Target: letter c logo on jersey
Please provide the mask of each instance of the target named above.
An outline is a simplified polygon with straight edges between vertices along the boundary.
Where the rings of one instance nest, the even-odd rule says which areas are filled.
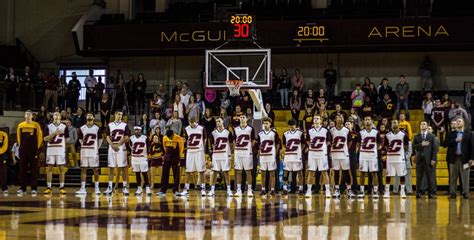
[[[248,146],[250,142],[250,136],[248,135],[241,135],[237,137],[236,142],[236,147],[243,148]]]
[[[227,138],[216,138],[215,140],[214,149],[215,151],[224,150],[226,148],[228,140]]]
[[[141,142],[137,142],[133,144],[132,150],[132,154],[135,155],[139,155],[143,154],[145,147],[146,146],[145,143]]]
[[[286,142],[286,152],[293,152],[297,150],[301,142],[299,139],[290,139],[290,140]]]
[[[318,150],[322,148],[324,144],[324,141],[327,139],[324,137],[317,136],[313,138],[311,142],[311,149],[318,149]]]
[[[95,144],[96,143],[97,135],[95,134],[87,134],[83,137],[83,141],[82,146],[91,146]]]
[[[392,152],[390,153],[399,152],[401,149],[402,145],[402,141],[397,139],[391,141],[387,150],[387,152]]]
[[[124,136],[125,134],[124,130],[120,129],[115,129],[117,130],[113,130],[110,135],[111,139],[113,142],[117,142],[121,140]]]
[[[336,136],[333,140],[333,144],[332,149],[337,150],[343,149],[343,148],[346,143],[346,138],[342,136]]]
[[[373,150],[376,144],[376,138],[374,137],[366,137],[362,143],[362,144],[361,148],[365,150]]]
[[[262,141],[260,145],[260,153],[270,153],[273,149],[274,142],[271,140],[264,140],[266,141]]]
[[[201,142],[202,136],[201,134],[190,134],[188,137],[188,143],[187,141],[188,147],[194,147],[198,146]]]
[[[59,144],[63,141],[64,137],[64,134],[62,133],[58,135],[53,138],[49,143],[52,144]]]

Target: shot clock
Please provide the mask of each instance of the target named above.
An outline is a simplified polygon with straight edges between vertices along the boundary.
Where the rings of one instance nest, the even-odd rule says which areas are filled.
[[[245,41],[249,41],[253,40],[254,33],[255,29],[255,17],[251,15],[245,14],[235,14],[230,16],[230,21],[231,29],[230,33],[231,35],[230,39],[234,40]]]

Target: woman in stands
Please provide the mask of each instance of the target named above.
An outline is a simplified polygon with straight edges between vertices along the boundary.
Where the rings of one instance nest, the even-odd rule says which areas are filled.
[[[293,89],[293,94],[291,98],[290,103],[292,118],[296,120],[297,121],[297,125],[299,125],[299,118],[301,107],[301,98],[299,94],[299,91],[295,89],[294,91]]]
[[[208,137],[209,136],[213,133],[212,132],[216,127],[216,122],[212,112],[212,109],[210,108],[206,108],[203,116],[201,119],[200,124],[204,127]]]
[[[281,105],[284,109],[285,108],[287,107],[289,102],[288,103],[289,90],[291,85],[290,78],[288,75],[287,70],[286,68],[283,68],[279,77],[279,81],[277,85],[280,95],[280,99]]]
[[[424,120],[426,121],[428,125],[431,125],[431,121],[432,111],[434,107],[434,103],[433,101],[431,92],[427,92],[424,99],[422,103],[422,109],[424,113]]]
[[[311,89],[308,89],[307,96],[305,98],[304,104],[305,108],[305,112],[310,112],[312,114],[314,113],[316,106],[315,98],[314,96],[313,89],[309,88]]]
[[[227,113],[227,110],[224,108],[220,108],[220,112],[219,117],[222,118],[224,127],[226,129],[228,129],[229,125],[229,124],[231,121]]]

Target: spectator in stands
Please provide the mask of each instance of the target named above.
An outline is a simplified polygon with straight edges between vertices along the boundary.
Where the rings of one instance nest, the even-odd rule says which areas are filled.
[[[95,112],[94,106],[95,96],[95,87],[97,84],[97,80],[95,76],[94,78],[94,72],[91,68],[89,71],[89,74],[84,81],[86,89],[86,110],[88,113],[90,109],[93,112]]]
[[[371,82],[372,83],[369,77],[365,77],[364,79],[364,83],[362,84],[361,88],[367,96],[368,94],[369,96],[369,90]]]
[[[134,112],[136,105],[137,87],[137,86],[134,74],[130,74],[129,77],[128,81],[126,83],[126,91],[128,103],[129,107],[131,112]]]
[[[100,112],[101,126],[104,131],[106,127],[107,127],[110,121],[111,102],[107,93],[103,93],[102,96],[102,98],[100,102]]]
[[[329,114],[327,110],[326,104],[325,103],[321,103],[319,108],[318,110],[318,114],[322,119],[327,118],[329,118]]]
[[[19,83],[19,78],[15,73],[14,67],[10,67],[9,70],[8,74],[5,75],[5,81],[9,83],[9,86],[7,92],[7,101],[8,109],[12,109],[16,108],[19,89],[20,81]]]
[[[182,127],[183,125],[181,119],[180,120],[178,111],[173,111],[172,117],[170,118],[166,124],[166,128],[172,130],[175,134],[180,135],[181,135],[182,131]]]
[[[379,121],[378,121],[377,125],[377,129],[379,129],[380,131],[382,124],[384,127],[384,129],[391,129],[390,123],[391,121],[387,118],[383,118]]]
[[[81,107],[79,107],[77,111],[76,115],[73,116],[73,118],[72,125],[77,129],[78,129],[84,125],[85,125],[87,121],[84,113],[84,109]]]
[[[358,82],[356,85],[356,89],[354,90],[353,91],[351,95],[352,104],[352,108],[359,110],[362,105],[363,105],[365,97],[365,93],[361,90],[361,86]]]
[[[378,103],[378,115],[382,118],[387,118],[390,123],[392,119],[395,112],[395,108],[393,103],[388,93],[385,93],[384,97],[382,101]],[[386,129],[390,129],[392,128],[388,128]]]
[[[401,113],[397,116],[399,116],[399,129],[403,131],[407,134],[408,134],[409,139],[412,140],[413,135],[412,130],[411,124],[407,121],[406,116],[405,114]]]
[[[66,110],[61,110],[60,113],[61,122],[65,124],[65,122],[68,118],[67,119],[67,114]]]
[[[285,68],[283,68],[279,77],[279,81],[277,85],[280,95],[281,106],[285,108],[286,107],[288,106],[289,102],[288,100],[289,96],[289,91],[291,84],[290,77],[288,76],[287,69]]]
[[[275,97],[277,93],[278,76],[275,74],[274,69],[271,69],[270,71],[270,75],[272,79],[272,88],[268,90],[264,91],[263,95],[264,94],[263,98],[265,102],[271,102],[276,101],[276,99]]]
[[[433,81],[434,67],[432,62],[429,56],[425,56],[425,58],[419,69],[418,73],[420,77],[421,81],[421,89],[422,87],[423,92],[433,90]]]
[[[186,113],[188,121],[187,121],[188,123],[191,118],[197,119],[201,119],[200,118],[199,108],[195,101],[195,99],[194,95],[192,95],[189,100],[189,102],[187,106],[186,107]]]
[[[318,108],[319,108],[319,104],[322,103],[320,102],[327,103],[328,99],[327,100],[327,96],[324,90],[325,89],[320,88],[319,91],[319,93],[316,99],[316,103]]]
[[[94,108],[96,111],[97,113],[99,110],[99,103],[101,102],[103,94],[104,94],[105,86],[106,85],[102,82],[102,78],[100,75],[98,78],[98,82],[95,87],[94,92],[95,93],[94,100],[94,104],[95,104]]]
[[[42,72],[38,72],[37,77],[35,83],[36,83],[34,87],[35,93],[35,107],[39,107],[38,108],[43,104],[43,101],[45,93],[45,85],[44,76]]]
[[[227,111],[226,109],[221,107],[220,110],[219,115],[223,120],[223,122],[224,128],[228,129],[229,128],[229,124],[231,120],[230,119],[228,116]]]
[[[464,121],[463,123],[467,124],[462,128],[467,128],[467,126],[470,126],[470,123],[468,114],[466,110],[460,106],[459,102],[458,101],[454,101],[452,105],[452,107],[449,111],[449,119],[450,121],[454,120],[458,118],[462,118]]]
[[[183,103],[186,107],[189,103],[189,101],[192,94],[189,90],[187,86],[185,85],[184,84],[181,90],[181,93],[179,94],[181,103]]]
[[[247,91],[242,91],[240,96],[237,98],[236,105],[240,105],[241,109],[246,109],[250,107],[253,107],[253,103],[249,94]]]
[[[139,113],[144,112],[145,108],[146,92],[147,83],[144,77],[143,73],[139,73],[138,76],[138,80],[136,83],[136,96],[138,111]]]
[[[65,75],[61,75],[58,82],[58,107],[61,109],[65,109],[66,107],[67,86],[66,80],[66,76]]]
[[[408,103],[409,105],[408,98],[410,91],[408,81],[407,83],[404,75],[400,75],[400,81],[396,86],[397,106],[397,114],[400,114],[400,106],[403,105],[405,112],[406,117],[409,122],[410,119],[409,110]]]
[[[300,69],[295,69],[295,73],[293,77],[292,78],[292,87],[293,91],[296,90],[298,90],[298,92],[302,93],[304,89],[304,79],[300,72]]]
[[[153,94],[153,98],[150,101],[150,107],[153,112],[162,112],[163,110],[163,101],[160,95],[156,92]]]
[[[426,124],[431,125],[432,110],[433,110],[434,105],[431,92],[427,92],[425,96],[425,98],[422,103],[422,109],[424,113],[424,120],[428,123]]]
[[[223,91],[221,95],[220,103],[220,107],[225,109],[227,112],[228,114],[231,110],[230,105],[231,103],[229,98],[228,97],[228,93],[227,91]]]
[[[369,86],[368,93],[366,93],[366,97],[367,95],[370,99],[371,103],[373,103],[375,106],[378,101],[378,93],[373,82],[371,82]]]
[[[113,109],[118,109],[122,110],[124,108],[125,104],[128,99],[125,82],[121,73],[120,72],[117,76],[114,86],[114,96],[112,101],[113,103]]]
[[[74,111],[77,110],[78,100],[80,95],[81,85],[81,84],[77,78],[76,72],[73,72],[72,74],[72,78],[69,82],[67,88],[67,102],[66,106],[70,108]]]
[[[268,117],[272,120],[271,125],[272,129],[274,126],[275,119],[275,115],[274,111],[273,111],[270,103],[266,103],[265,106],[265,110],[267,114]]]
[[[236,105],[235,108],[235,109],[232,115],[231,122],[233,128],[234,128],[240,125],[240,115],[242,115],[243,114],[242,109],[240,105]]]
[[[48,78],[46,79],[45,84],[46,88],[44,102],[43,100],[43,105],[48,109],[54,109],[57,105],[58,93],[57,93],[59,81],[55,73],[50,73]],[[52,106],[53,107],[49,108],[49,101],[52,100]]]
[[[44,128],[49,122],[47,118],[47,111],[45,106],[41,106],[40,109],[36,115],[35,121],[39,123],[41,127],[41,129],[45,129]]]
[[[369,117],[371,117],[371,119],[374,119],[375,108],[373,102],[372,104],[371,100],[369,96],[366,96],[364,100],[364,102],[360,109],[360,114],[359,114],[361,119],[363,119],[368,116]]]
[[[360,126],[360,118],[358,112],[356,108],[351,108],[350,113],[348,117],[348,120],[346,121],[350,121],[351,118],[353,122],[358,126]]]
[[[348,120],[348,115],[343,109],[342,111],[342,107],[340,103],[336,103],[335,106],[335,111],[331,113],[330,118],[331,120],[335,121],[336,114],[337,116],[338,114],[342,116],[344,122]]]
[[[212,132],[216,127],[216,122],[212,112],[212,109],[208,108],[206,108],[202,118],[201,119],[200,124],[204,127],[207,134],[207,136],[211,136]]]
[[[21,86],[20,85],[21,91],[21,99],[22,99],[21,103],[22,107],[26,108],[30,108],[33,104],[32,100],[33,86],[32,87],[33,81],[33,77],[30,71],[30,67],[29,66],[25,66],[24,73],[22,77],[20,78]]]
[[[297,89],[296,88],[293,92],[290,102],[290,106],[291,110],[292,118],[296,120],[298,126],[299,124],[299,118],[301,107],[301,98]]]
[[[72,109],[70,108],[66,108],[66,119],[72,119],[73,114],[72,113]]]
[[[313,114],[310,108],[306,108],[304,114],[302,122],[301,126],[302,125],[301,129],[302,129],[304,134],[306,135],[307,131],[310,129],[311,129],[313,122]]]
[[[78,131],[72,124],[70,119],[65,119],[64,121],[68,131],[69,137],[70,138],[66,138],[66,154],[68,162],[71,167],[78,167],[81,165],[77,163],[76,158],[76,146],[75,146],[78,140]]]
[[[150,119],[149,121],[148,116],[145,112],[145,114],[142,114],[142,118],[140,120],[138,125],[142,128],[142,134],[148,137],[152,132],[150,125]]]
[[[167,90],[165,89],[164,84],[160,83],[162,84],[159,84],[159,87],[157,91],[156,92],[160,95],[163,102],[163,106],[167,106],[169,99],[169,94]]]
[[[390,99],[392,96],[393,92],[391,86],[390,88],[388,80],[387,78],[383,78],[381,83],[378,87],[377,91],[378,93],[378,101],[383,101],[386,93],[387,94],[388,94]]]
[[[175,100],[172,107],[173,116],[175,111],[176,112],[178,113],[178,117],[181,121],[181,123],[184,123],[186,116],[185,117],[186,112],[186,108],[184,104],[182,103],[180,95],[179,94],[175,96]],[[181,133],[177,133],[178,135]]]
[[[311,114],[313,114],[314,113],[316,106],[315,98],[313,92],[312,88],[308,89],[307,95],[304,102],[305,112],[308,112],[308,109]]]
[[[337,73],[335,69],[333,69],[333,65],[330,61],[328,64],[328,68],[324,71],[324,75],[326,86],[326,91],[329,97],[332,98],[335,96],[335,89],[337,82]]]
[[[181,92],[183,85],[181,81],[177,81],[176,85],[172,90],[172,98],[174,99],[176,95],[180,95],[181,93]]]
[[[451,107],[452,101],[450,98],[448,93],[445,93],[443,96],[442,103],[447,110],[448,108],[448,112]]]
[[[202,94],[200,93],[196,93],[196,103],[199,109],[199,115],[202,116],[204,115],[206,108],[206,106],[204,100],[202,98]]]
[[[439,139],[442,146],[444,146],[444,136],[446,132],[447,129],[445,127],[446,120],[445,115],[445,110],[440,100],[438,99],[436,100],[435,101],[435,106],[432,111],[431,117],[431,121],[433,129],[433,133],[436,137],[439,131]]]
[[[152,133],[155,133],[157,128],[161,129],[160,130],[160,135],[161,133],[162,137],[165,132],[166,128],[166,121],[162,118],[161,113],[162,112],[156,112],[154,113],[154,117],[149,123],[151,130]]]

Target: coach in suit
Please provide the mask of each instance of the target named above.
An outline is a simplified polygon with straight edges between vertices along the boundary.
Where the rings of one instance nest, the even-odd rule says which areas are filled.
[[[469,198],[469,174],[470,166],[474,161],[474,149],[473,151],[474,144],[473,135],[471,131],[465,129],[464,121],[461,117],[456,120],[456,134],[450,134],[447,140],[447,144],[448,148],[452,148],[454,154],[449,158],[450,170],[450,177],[449,182],[450,194],[451,198],[456,198],[456,194],[457,180],[460,173],[461,176],[462,190],[462,194],[464,198]]]
[[[435,181],[432,168],[435,168],[437,160],[436,149],[437,144],[434,135],[428,132],[428,125],[426,121],[422,121],[420,124],[420,128],[421,132],[414,137],[413,144],[413,148],[415,152],[416,174],[417,182],[416,184],[417,198],[421,198],[423,177],[425,176],[427,180],[428,188],[428,198],[433,198],[435,191]]]

